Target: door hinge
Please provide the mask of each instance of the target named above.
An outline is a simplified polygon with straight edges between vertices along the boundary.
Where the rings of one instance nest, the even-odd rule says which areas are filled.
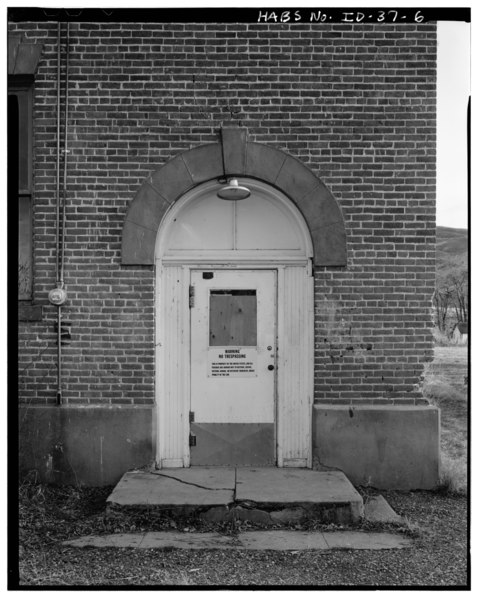
[[[189,414],[189,423],[194,422],[195,418],[195,413],[192,411],[190,411]]]
[[[196,446],[196,436],[192,434],[190,434],[189,437],[189,446],[192,447]]]
[[[192,285],[190,285],[189,288],[189,307],[192,308],[194,307],[195,301],[195,287]]]
[[[314,266],[312,260],[313,259],[308,259],[307,268],[307,276],[310,277],[314,277]]]

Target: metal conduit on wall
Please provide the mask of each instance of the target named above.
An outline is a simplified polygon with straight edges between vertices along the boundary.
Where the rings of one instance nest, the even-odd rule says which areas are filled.
[[[61,405],[63,401],[62,376],[62,355],[61,342],[62,320],[62,306],[66,300],[66,295],[64,277],[64,262],[66,219],[66,214],[68,155],[68,107],[69,47],[69,23],[66,24],[65,93],[65,106],[63,179],[63,185],[61,186],[60,160],[61,152],[61,23],[58,23],[57,36],[57,147],[56,170],[56,287],[49,294],[49,301],[57,307],[57,404]]]

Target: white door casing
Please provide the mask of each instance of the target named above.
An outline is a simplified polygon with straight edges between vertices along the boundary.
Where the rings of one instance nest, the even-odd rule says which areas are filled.
[[[267,185],[253,180],[244,179],[240,181],[252,189],[252,202],[224,202],[216,198],[217,182],[210,182],[194,189],[173,205],[163,220],[158,233],[156,258],[157,276],[156,308],[157,312],[156,345],[157,386],[156,391],[158,413],[157,462],[162,468],[190,466],[189,413],[196,400],[191,395],[191,379],[195,377],[190,366],[190,323],[189,288],[193,274],[207,271],[232,275],[235,271],[261,275],[270,272],[276,280],[273,286],[277,304],[275,329],[277,336],[276,368],[271,378],[274,382],[273,405],[274,434],[276,439],[276,461],[278,466],[311,466],[311,420],[313,393],[313,280],[311,270],[312,245],[308,229],[299,211],[284,195]],[[240,378],[247,385],[248,376]],[[257,418],[252,410],[249,419]]]

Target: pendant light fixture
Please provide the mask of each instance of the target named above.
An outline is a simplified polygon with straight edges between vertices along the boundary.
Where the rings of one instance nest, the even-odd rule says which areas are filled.
[[[240,184],[236,178],[231,178],[228,182],[228,184],[223,187],[217,192],[217,196],[221,199],[229,201],[233,201],[242,200],[248,198],[251,194],[250,190],[246,187]]]
[[[223,183],[228,182],[217,193],[217,197],[223,200],[230,201],[234,201],[246,199],[251,195],[251,191],[246,186],[240,185],[236,177],[227,178],[226,174],[224,150],[224,145],[223,132],[221,128],[221,146],[222,152],[223,174],[224,175],[223,179],[218,179],[219,183]]]

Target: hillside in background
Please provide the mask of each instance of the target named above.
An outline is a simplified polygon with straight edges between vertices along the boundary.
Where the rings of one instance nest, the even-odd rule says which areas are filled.
[[[437,281],[439,285],[451,274],[458,276],[460,272],[468,270],[468,229],[453,228],[437,226],[436,253],[436,273]]]
[[[455,255],[467,253],[468,249],[468,230],[466,229],[453,228],[438,226],[436,231],[437,237],[437,251]]]

